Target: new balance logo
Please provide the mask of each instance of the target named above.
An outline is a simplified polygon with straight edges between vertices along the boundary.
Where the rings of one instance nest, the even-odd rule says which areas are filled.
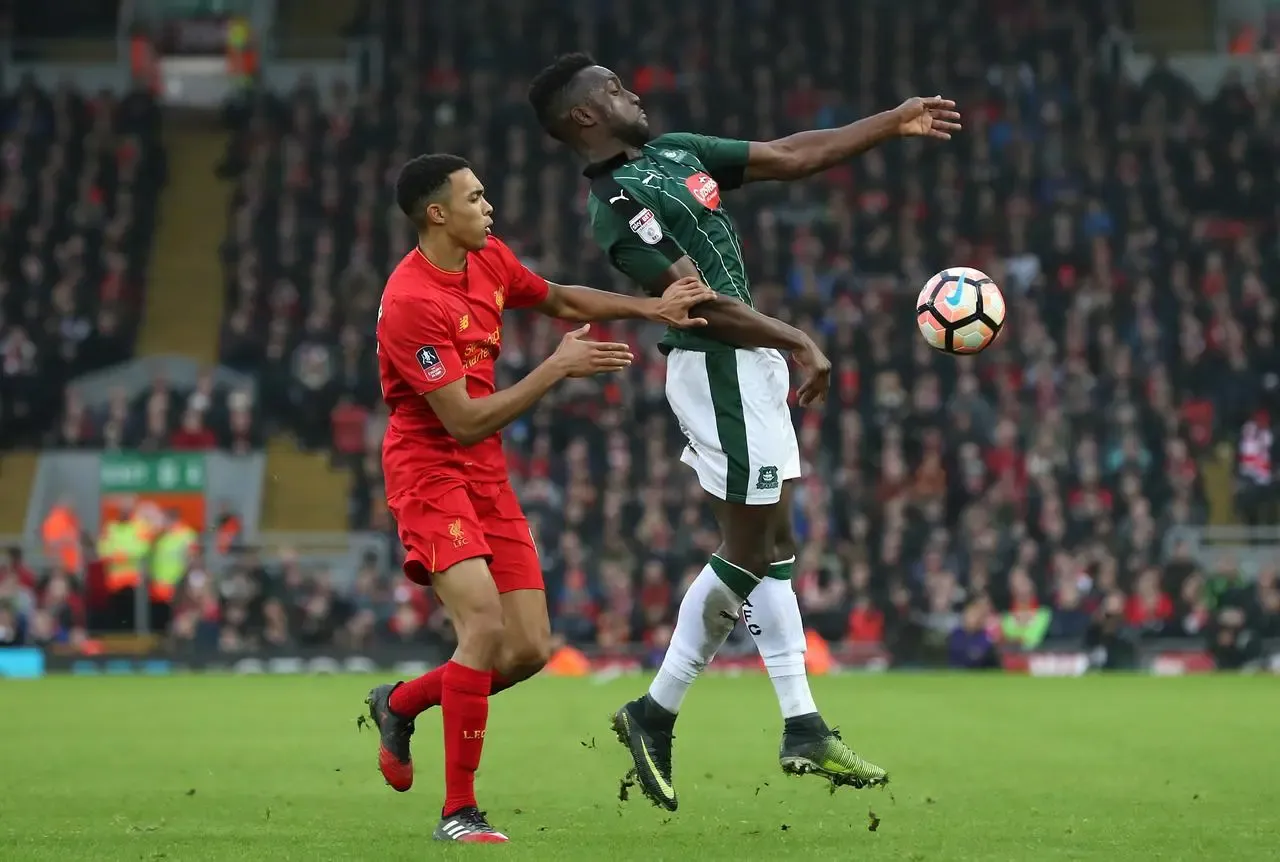
[[[608,203],[611,205],[616,202],[629,200],[623,191],[620,191],[617,195],[609,199]]]

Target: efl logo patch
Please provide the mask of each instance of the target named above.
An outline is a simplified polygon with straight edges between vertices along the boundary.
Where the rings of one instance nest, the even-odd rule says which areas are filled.
[[[686,186],[691,195],[705,207],[714,210],[720,207],[720,194],[718,184],[712,177],[705,173],[699,172],[687,177],[685,181]]]
[[[629,227],[644,243],[651,245],[655,245],[663,239],[663,231],[653,212],[646,208],[629,220]]]
[[[440,379],[445,375],[446,370],[435,348],[428,346],[423,346],[416,352],[416,357],[428,381],[435,381]]]

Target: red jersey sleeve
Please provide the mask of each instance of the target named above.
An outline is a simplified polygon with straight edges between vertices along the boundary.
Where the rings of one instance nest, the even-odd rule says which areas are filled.
[[[504,307],[521,308],[538,305],[548,297],[549,287],[545,279],[528,269],[505,244],[500,244],[500,249],[507,266],[507,294]]]
[[[399,297],[390,301],[380,312],[378,327],[378,350],[387,357],[392,370],[419,394],[426,394],[463,378],[464,370],[449,328],[450,319],[437,304],[426,299],[407,299]]]

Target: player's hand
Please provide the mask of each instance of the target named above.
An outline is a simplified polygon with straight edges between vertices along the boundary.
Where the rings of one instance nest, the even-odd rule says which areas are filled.
[[[829,360],[811,339],[806,347],[793,353],[792,357],[805,373],[805,379],[797,391],[798,401],[802,407],[824,404],[829,390],[832,366]]]
[[[583,340],[590,330],[590,324],[585,324],[579,328],[566,334],[552,357],[566,377],[579,378],[620,371],[630,366],[634,358],[628,345],[620,343],[595,342]]]
[[[689,317],[689,310],[698,305],[715,299],[716,293],[695,277],[683,277],[668,286],[661,297],[654,300],[652,313],[649,319],[673,328],[689,328],[705,326],[707,322],[703,317]]]
[[[960,123],[961,115],[956,109],[956,102],[939,96],[930,97],[915,97],[907,100],[895,110],[899,121],[898,132],[899,136],[922,136],[949,141],[952,133],[963,129]]]

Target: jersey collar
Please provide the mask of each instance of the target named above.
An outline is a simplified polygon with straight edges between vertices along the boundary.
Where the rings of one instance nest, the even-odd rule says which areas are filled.
[[[608,159],[588,164],[583,171],[584,176],[591,179],[608,174],[633,160],[623,151]],[[636,159],[642,157],[637,155]]]

